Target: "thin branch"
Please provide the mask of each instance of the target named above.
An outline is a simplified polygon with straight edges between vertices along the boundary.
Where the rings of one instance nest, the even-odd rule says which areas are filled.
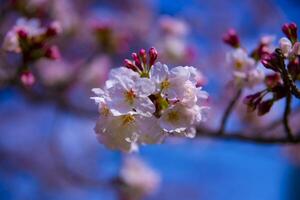
[[[196,136],[196,137],[203,138],[210,138],[224,140],[240,141],[252,143],[265,144],[283,144],[287,145],[292,144],[300,144],[300,137],[297,137],[292,140],[288,138],[284,137],[277,137],[279,138],[273,137],[268,137],[256,136],[259,135],[263,135],[261,134],[256,134],[254,135],[246,134],[242,132],[228,132],[225,134],[220,135],[218,131],[216,131],[208,129],[198,129]]]
[[[293,135],[291,129],[289,125],[289,120],[288,120],[290,112],[291,112],[291,106],[292,96],[290,92],[288,92],[286,97],[286,101],[284,113],[282,121],[284,125],[285,131],[287,135],[288,139],[292,141],[293,139]]]
[[[218,134],[223,135],[226,127],[227,122],[234,108],[240,97],[242,93],[242,89],[239,89],[236,94],[233,98],[228,105],[228,106],[225,111],[221,121],[221,125],[219,129]]]

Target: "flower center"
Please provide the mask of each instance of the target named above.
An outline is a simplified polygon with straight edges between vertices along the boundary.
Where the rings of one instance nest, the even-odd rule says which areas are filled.
[[[243,68],[243,62],[241,60],[237,60],[235,63],[235,68],[239,70]]]
[[[133,115],[125,115],[123,116],[122,117],[122,125],[124,126],[129,124],[133,122],[134,122],[135,119]]]
[[[170,123],[174,123],[180,120],[178,119],[180,118],[178,112],[172,111],[168,113],[167,117],[168,121],[172,122]]]
[[[125,98],[125,101],[129,103],[131,106],[133,104],[136,97],[136,95],[132,89],[130,89],[130,90],[125,92],[124,94]]]
[[[165,90],[169,88],[170,87],[170,83],[167,79],[161,82],[161,90]]]
[[[102,106],[100,110],[100,115],[102,115],[106,117],[109,115],[110,111],[108,107],[106,106]]]

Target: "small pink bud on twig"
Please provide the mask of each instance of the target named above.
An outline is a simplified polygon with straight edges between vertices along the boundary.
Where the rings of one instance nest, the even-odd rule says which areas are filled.
[[[50,59],[56,60],[61,58],[60,52],[57,46],[52,46],[50,47],[49,47],[46,49],[45,56]]]
[[[22,39],[26,39],[28,37],[28,33],[23,29],[19,29],[17,32],[17,33],[20,39],[21,38]]]
[[[26,71],[27,72],[23,72],[20,77],[20,79],[23,85],[25,86],[29,86],[29,87],[33,85],[35,83],[35,79],[34,75],[30,72]]]
[[[137,69],[132,62],[133,61],[128,60],[130,59],[125,59],[124,62],[125,67],[126,67],[134,71],[137,71]]]
[[[157,50],[153,47],[151,47],[149,51],[149,55],[150,57],[149,64],[151,68],[152,64],[153,66],[158,56],[158,54]]]
[[[46,34],[48,37],[52,37],[57,35],[61,33],[62,31],[62,30],[61,26],[59,22],[55,21],[56,22],[52,22],[48,28],[47,27]]]
[[[223,41],[224,43],[229,45],[235,48],[238,48],[240,45],[240,40],[235,30],[233,29],[229,29],[227,33],[223,36]]]
[[[146,50],[145,49],[141,49],[139,52],[139,55],[144,65],[148,64],[147,63],[147,57]]]
[[[282,32],[286,35],[288,39],[290,39],[293,44],[298,40],[297,27],[298,26],[294,23],[290,23],[290,24],[287,23],[283,25],[282,28]]]

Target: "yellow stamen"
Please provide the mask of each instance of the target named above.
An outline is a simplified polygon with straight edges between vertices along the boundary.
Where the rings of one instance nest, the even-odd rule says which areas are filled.
[[[130,90],[125,92],[124,94],[125,98],[125,101],[129,103],[131,106],[133,104],[136,97],[136,95],[132,89],[130,89]]]
[[[170,82],[168,80],[164,80],[163,82],[162,80],[161,86],[161,90],[164,90],[169,88],[170,86]]]
[[[170,122],[174,123],[178,121],[179,121],[179,116],[178,112],[174,111],[172,111],[168,113],[167,118],[169,122],[170,120]]]
[[[110,111],[108,107],[106,106],[102,106],[100,110],[100,115],[102,115],[106,117],[109,115]]]
[[[122,125],[124,126],[129,124],[130,123],[134,122],[135,120],[134,116],[132,115],[126,115],[122,116]]]
[[[235,68],[239,70],[243,68],[244,65],[242,61],[238,60],[235,62]]]

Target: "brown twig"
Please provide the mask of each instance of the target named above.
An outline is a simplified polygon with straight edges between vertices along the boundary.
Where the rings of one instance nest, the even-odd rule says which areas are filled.
[[[290,92],[289,91],[286,97],[286,102],[285,106],[284,113],[282,121],[284,125],[285,131],[287,135],[287,138],[292,141],[293,139],[293,135],[291,129],[289,125],[289,115],[291,111],[291,106],[292,96]]]
[[[265,144],[286,144],[284,145],[293,144],[300,144],[300,137],[296,137],[292,140],[286,137],[262,137],[263,134],[256,134],[254,135],[246,134],[243,132],[228,132],[225,134],[220,135],[218,131],[207,129],[201,128],[203,129],[198,129],[197,132],[196,137],[203,138],[211,138],[225,140],[240,141],[252,143]]]
[[[227,107],[225,111],[223,117],[222,115],[221,125],[218,132],[219,135],[223,135],[226,127],[227,122],[235,106],[239,99],[242,94],[242,89],[238,89],[237,93],[236,94],[230,102]]]

